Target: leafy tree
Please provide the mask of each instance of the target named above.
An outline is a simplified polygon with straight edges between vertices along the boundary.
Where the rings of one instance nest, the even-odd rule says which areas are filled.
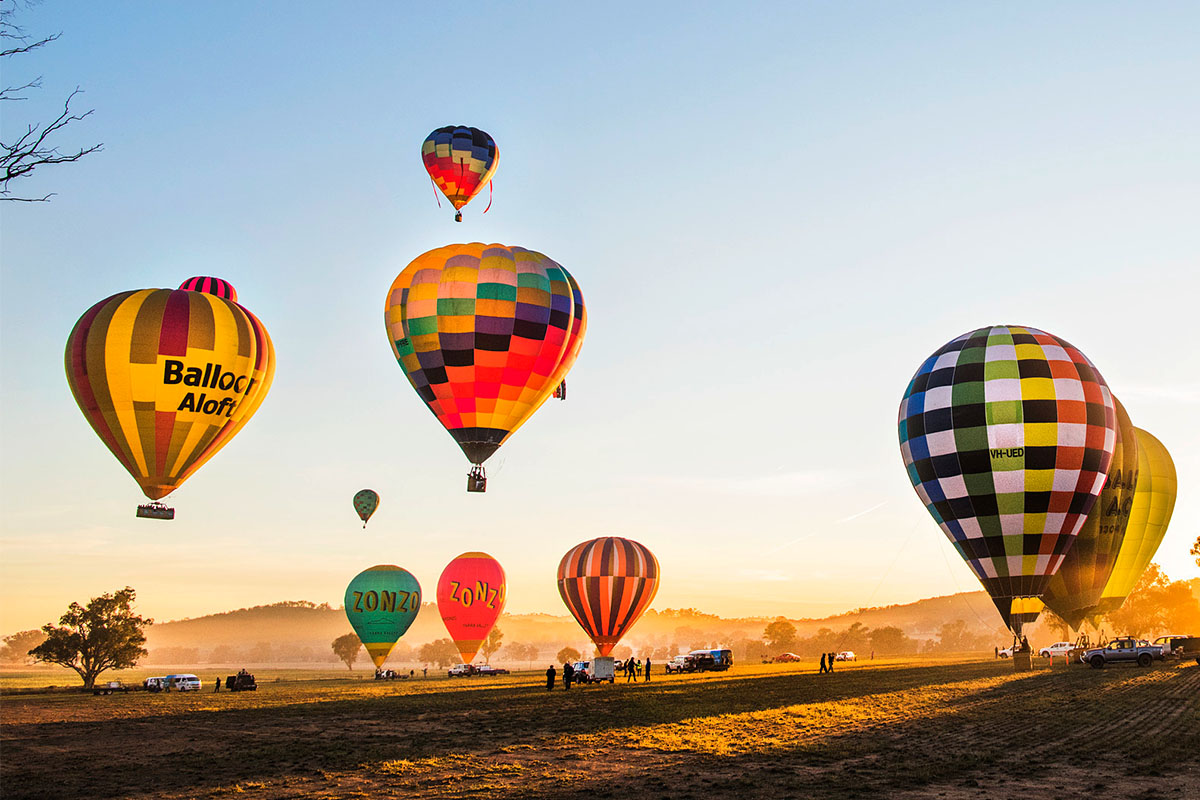
[[[49,623],[41,627],[47,639],[28,652],[37,661],[57,664],[75,670],[83,681],[85,690],[93,688],[97,677],[105,671],[132,667],[149,652],[143,647],[146,639],[143,629],[154,621],[134,614],[131,606],[137,593],[129,586],[121,590],[92,599],[86,607],[74,601],[59,621],[61,628]]]
[[[362,646],[361,641],[355,633],[347,633],[335,639],[331,644],[331,648],[338,658],[346,664],[348,670],[352,670],[354,662],[358,659]]]
[[[964,620],[960,619],[953,622],[943,624],[939,631],[938,642],[928,649],[941,652],[966,652],[987,649],[990,641],[986,636],[982,637],[971,631]]]
[[[580,651],[570,647],[565,647],[556,653],[556,661],[560,663],[574,662],[580,659],[581,655]]]
[[[236,651],[230,644],[222,644],[213,648],[208,657],[208,663],[213,664],[227,664],[232,663],[238,660]]]
[[[14,140],[0,143],[0,200],[15,200],[31,202],[48,200],[53,194],[35,198],[13,197],[9,183],[29,176],[38,168],[46,165],[73,162],[102,149],[101,143],[81,148],[74,152],[63,152],[53,142],[69,124],[82,120],[92,114],[92,110],[80,114],[72,111],[71,103],[81,91],[78,87],[65,99],[61,113],[50,123],[30,123],[26,125],[24,133]],[[56,41],[62,35],[58,33],[40,38],[31,37],[13,19],[18,4],[10,0],[0,0],[0,59],[8,59],[30,53]],[[41,87],[41,76],[21,84],[5,85],[0,90],[0,102],[6,103],[26,99],[25,92]]]
[[[461,657],[459,652],[453,641],[447,637],[422,645],[418,652],[418,659],[425,663],[432,663],[444,668],[460,661]]]
[[[33,663],[28,652],[43,642],[47,635],[37,628],[12,634],[3,638],[3,647],[0,647],[0,662],[9,663]]]
[[[520,661],[531,662],[537,657],[538,649],[535,645],[516,642],[511,642],[503,648],[508,660],[520,662]]]
[[[1200,604],[1185,581],[1172,582],[1157,564],[1151,563],[1145,570],[1119,610],[1107,614],[1107,619],[1116,634],[1140,636],[1149,635],[1157,631],[1166,632],[1185,631],[1200,624]]]
[[[1068,640],[1070,636],[1070,626],[1068,622],[1047,606],[1042,611],[1038,621],[1049,630],[1055,633],[1059,640]]]
[[[490,656],[500,649],[503,637],[503,633],[498,626],[494,626],[489,633],[487,637],[481,644],[480,650],[484,656],[485,662],[490,664]]]
[[[764,630],[763,637],[771,648],[775,650],[789,650],[795,646],[797,637],[797,628],[784,617],[780,616],[774,621],[768,624]]]
[[[893,626],[886,626],[871,630],[869,636],[871,649],[881,654],[902,654],[915,652],[917,644],[914,640],[910,639],[901,628]]]

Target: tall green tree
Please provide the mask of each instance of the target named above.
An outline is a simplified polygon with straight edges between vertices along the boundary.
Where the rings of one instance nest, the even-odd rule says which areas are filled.
[[[489,633],[486,639],[481,643],[480,650],[484,656],[486,663],[490,664],[490,656],[500,649],[503,637],[503,633],[498,626],[494,626]]]
[[[1106,616],[1113,633],[1119,635],[1149,636],[1159,633],[1184,633],[1200,625],[1200,604],[1185,581],[1172,582],[1157,564],[1150,563],[1120,608]]]
[[[335,639],[331,644],[331,648],[338,658],[346,664],[348,670],[352,670],[354,662],[356,661],[360,653],[362,645],[360,640],[356,633],[347,633]]]
[[[780,616],[774,621],[768,624],[764,630],[763,638],[767,641],[770,647],[776,650],[789,650],[795,646],[797,634],[795,626],[784,617]]]
[[[130,586],[121,590],[92,599],[86,607],[74,601],[56,626],[48,623],[42,627],[46,640],[28,652],[37,661],[56,664],[73,669],[81,677],[85,689],[92,689],[97,677],[106,670],[135,667],[139,659],[146,656],[144,628],[153,624],[153,620],[136,615],[131,607],[137,593]]]
[[[447,667],[460,661],[461,657],[459,652],[453,641],[448,638],[443,638],[422,645],[418,652],[418,659],[423,662],[435,664],[439,667]]]
[[[573,662],[578,660],[582,657],[580,652],[574,648],[570,647],[563,647],[556,655],[556,661],[562,663]]]

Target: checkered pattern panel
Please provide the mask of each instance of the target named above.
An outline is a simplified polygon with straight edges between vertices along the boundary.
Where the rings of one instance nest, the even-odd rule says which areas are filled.
[[[920,366],[899,407],[899,438],[905,466],[918,496],[994,598],[1039,596],[1058,567],[1103,486],[1115,445],[1114,405],[1106,383],[1087,357],[1068,343],[1041,330],[1017,326],[993,326],[966,333],[940,348]]]
[[[576,302],[583,298],[572,290],[573,280],[564,268],[542,254],[520,248],[475,243],[440,248],[417,257],[392,283],[385,310],[385,321],[394,352],[411,384],[473,463],[481,463],[548,398],[574,360],[579,348],[572,349]]]
[[[434,131],[427,137],[422,146],[422,160],[433,181],[456,209],[462,209],[491,179],[498,164],[498,150],[492,137],[479,129],[462,126],[447,126]]]

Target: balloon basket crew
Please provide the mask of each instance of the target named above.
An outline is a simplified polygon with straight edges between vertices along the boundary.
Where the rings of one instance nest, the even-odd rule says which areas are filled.
[[[462,213],[457,211],[454,218],[455,222],[462,222]]]
[[[472,493],[481,493],[486,492],[487,482],[486,472],[482,465],[475,465],[468,474],[467,487],[467,492]]]
[[[175,510],[160,502],[155,501],[147,504],[137,506],[136,518],[173,520],[175,515]]]

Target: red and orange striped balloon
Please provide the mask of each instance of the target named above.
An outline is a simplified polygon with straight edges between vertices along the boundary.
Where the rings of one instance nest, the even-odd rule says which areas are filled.
[[[558,570],[558,588],[564,603],[595,644],[601,656],[607,656],[653,601],[659,582],[659,563],[647,547],[637,542],[619,537],[602,537],[576,545],[563,557]]]
[[[274,349],[263,323],[235,301],[233,288],[220,279],[192,278],[180,290],[150,289],[121,292],[97,303],[80,318],[68,339],[65,355],[66,376],[79,407],[99,437],[153,501],[168,495],[227,443],[242,428],[263,402],[274,376]]]

